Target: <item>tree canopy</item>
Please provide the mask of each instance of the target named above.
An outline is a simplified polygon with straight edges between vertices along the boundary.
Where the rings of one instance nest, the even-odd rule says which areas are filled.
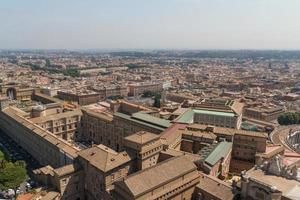
[[[0,188],[1,190],[14,189],[14,190],[18,187],[19,187],[22,182],[26,180],[27,176],[27,174],[26,165],[24,161],[18,161],[14,163],[10,162],[5,159],[6,156],[0,150]]]
[[[106,98],[109,99],[114,100],[123,99],[123,97],[118,95],[116,96],[110,96]]]
[[[132,69],[140,68],[144,67],[138,64],[135,64],[131,63],[129,64],[128,64],[125,66],[129,68],[127,69]]]
[[[285,125],[300,124],[300,112],[288,112],[283,114],[278,117],[278,123],[281,125]]]
[[[0,189],[5,190],[12,188],[10,189],[16,189],[22,182],[26,180],[27,176],[26,169],[24,166],[17,163],[7,163],[3,169],[0,169]]]
[[[80,71],[78,69],[70,68],[63,71],[63,73],[64,75],[74,77],[79,77],[80,75]]]
[[[149,91],[145,91],[144,93],[143,91],[142,97],[152,97],[157,95],[157,93],[155,92]]]
[[[159,108],[160,108],[161,104],[160,99],[161,101],[161,95],[162,94],[158,93],[156,95],[155,93],[153,106]]]

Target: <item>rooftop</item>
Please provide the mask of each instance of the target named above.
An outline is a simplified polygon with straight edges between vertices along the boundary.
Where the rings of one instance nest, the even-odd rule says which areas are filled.
[[[232,112],[214,111],[210,110],[200,109],[189,109],[184,112],[184,113],[174,120],[175,122],[182,123],[193,123],[194,115],[195,113],[202,114],[211,115],[220,116],[229,117],[233,117],[236,115]]]
[[[164,119],[152,116],[152,115],[145,113],[141,112],[137,112],[137,113],[132,114],[132,118],[136,119],[153,124],[164,128],[168,128],[171,124],[169,120]]]
[[[160,137],[156,134],[144,131],[141,131],[126,137],[125,140],[126,140],[136,143],[141,144],[145,144],[151,141],[158,139]]]
[[[287,179],[283,177],[272,175],[266,174],[261,170],[252,168],[252,169],[246,172],[246,173],[250,180],[252,180],[261,184],[263,184],[271,188],[275,186],[277,190],[281,191],[282,192],[284,196],[291,196],[291,195],[295,197],[295,194],[298,198],[300,196],[300,185],[298,181],[294,180]],[[293,198],[296,199],[298,199],[297,198]]]
[[[211,166],[215,165],[221,158],[225,158],[231,150],[232,148],[232,143],[230,142],[219,142],[216,147],[211,151],[205,159],[204,161]]]
[[[115,112],[114,115],[115,116],[128,120],[138,123],[142,125],[146,126],[163,131],[167,128],[167,124],[164,119],[157,118],[152,116],[148,114],[146,114],[150,116],[145,117],[145,115],[141,116],[142,115],[136,115],[135,118],[130,115],[124,114],[125,113]],[[164,121],[159,121],[162,120]],[[152,121],[153,120],[155,121]],[[162,125],[164,126],[161,126]]]
[[[200,182],[197,186],[197,188],[210,194],[213,196],[219,198],[217,199],[229,200],[233,199],[234,195],[232,191],[232,189],[231,185],[228,184],[223,181],[219,180],[219,179],[212,176],[201,173],[200,180]]]
[[[190,109],[188,110],[181,115],[173,121],[176,121],[174,122],[183,123],[193,123],[194,113],[194,111]]]
[[[119,183],[123,188],[127,188],[132,195],[135,196],[141,195],[145,193],[150,190],[154,189],[160,186],[161,184],[165,184],[183,175],[193,171],[197,169],[193,162],[183,156],[179,156],[181,157],[176,157],[169,159],[154,166],[138,172],[131,175],[127,177],[124,181]]]
[[[18,115],[15,110],[14,110],[10,107],[9,107],[2,111],[11,118],[19,123],[20,126],[24,126],[30,130],[33,132],[31,133],[38,135],[39,137],[44,139],[64,152],[72,158],[76,158],[77,156],[77,152],[80,150],[74,146],[66,141],[57,137],[49,131],[45,130],[31,122],[30,120],[26,119],[23,117]]]
[[[76,110],[64,112],[54,114],[45,116],[37,117],[29,119],[34,123],[43,123],[48,121],[52,121],[64,118],[67,118],[77,116],[81,116],[82,114],[81,110],[80,109],[76,109]]]
[[[229,112],[213,111],[201,109],[194,109],[194,111],[193,109],[194,113],[202,114],[211,115],[223,116],[228,117],[233,117],[235,116],[234,113]]]
[[[88,161],[89,163],[103,172],[107,172],[115,168],[131,161],[133,159],[124,151],[119,153],[101,144],[97,146],[96,146],[80,151],[78,154],[81,158]]]

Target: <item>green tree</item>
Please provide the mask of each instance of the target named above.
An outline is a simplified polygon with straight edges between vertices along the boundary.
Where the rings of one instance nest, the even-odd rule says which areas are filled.
[[[123,97],[118,95],[116,96],[110,96],[106,98],[109,99],[114,100],[123,99]]]
[[[24,165],[24,162],[21,166],[21,164],[7,163],[3,169],[0,169],[0,188],[1,190],[14,189],[16,192],[16,190],[20,185],[21,183],[25,181],[27,177],[26,168]]]
[[[154,98],[154,101],[153,106],[159,108],[160,108],[161,104],[160,106],[161,94],[156,94]]]
[[[36,64],[31,63],[29,64],[31,68],[33,71],[40,70],[44,70],[44,69],[40,67],[40,66]]]
[[[137,64],[129,63],[131,64],[128,64],[125,66],[129,68],[127,69],[134,69],[142,67],[141,66]]]
[[[285,115],[280,115],[278,118],[278,123],[281,125],[285,125],[286,123],[286,119]]]
[[[74,77],[79,77],[80,75],[80,71],[79,70],[70,68],[71,69],[67,69],[64,71],[63,72],[64,75]]]
[[[48,59],[46,59],[45,61],[46,63],[46,67],[48,67],[46,68],[51,67],[51,61]]]
[[[281,125],[287,125],[296,124],[300,124],[300,112],[288,112],[290,113],[285,113],[279,116],[278,119],[278,123]]]
[[[156,95],[157,94],[151,91],[146,91],[144,92],[143,93],[142,97],[152,97]]]

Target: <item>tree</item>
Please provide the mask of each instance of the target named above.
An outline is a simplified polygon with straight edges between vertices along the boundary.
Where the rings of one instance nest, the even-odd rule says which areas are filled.
[[[125,66],[129,68],[127,69],[134,69],[142,67],[141,66],[137,64],[129,63],[131,64],[128,64]]]
[[[159,108],[160,108],[160,104],[161,96],[160,94],[156,94],[154,98],[154,101],[153,106]]]
[[[290,113],[285,113],[279,116],[278,119],[278,123],[281,125],[287,125],[296,124],[300,124],[300,112],[288,112]]]
[[[106,98],[109,99],[114,100],[123,99],[123,97],[118,95],[116,96],[110,96]]]
[[[33,71],[40,70],[45,70],[43,68],[36,64],[32,63],[29,64],[30,66]]]
[[[50,67],[51,67],[51,61],[48,59],[46,59],[46,64],[45,64],[47,68]]]
[[[146,98],[147,97],[152,97],[156,95],[157,94],[151,91],[146,91],[142,93],[144,94],[141,96]]]
[[[16,190],[20,185],[21,183],[25,181],[27,177],[26,168],[26,167],[22,165],[25,163],[21,164],[7,163],[3,169],[0,169],[0,188],[1,190],[14,189],[16,194]]]
[[[68,68],[70,69],[67,69],[64,71],[63,72],[64,75],[74,77],[79,77],[80,75],[80,71],[76,69]]]
[[[1,169],[5,168],[6,164],[5,156],[3,152],[0,151],[0,169]]]

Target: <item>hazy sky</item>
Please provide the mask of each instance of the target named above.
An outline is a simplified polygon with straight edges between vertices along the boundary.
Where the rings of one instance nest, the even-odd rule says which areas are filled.
[[[129,48],[150,49],[249,49],[300,49],[300,0],[0,0],[0,49],[11,48],[82,49],[96,48],[103,49]]]

